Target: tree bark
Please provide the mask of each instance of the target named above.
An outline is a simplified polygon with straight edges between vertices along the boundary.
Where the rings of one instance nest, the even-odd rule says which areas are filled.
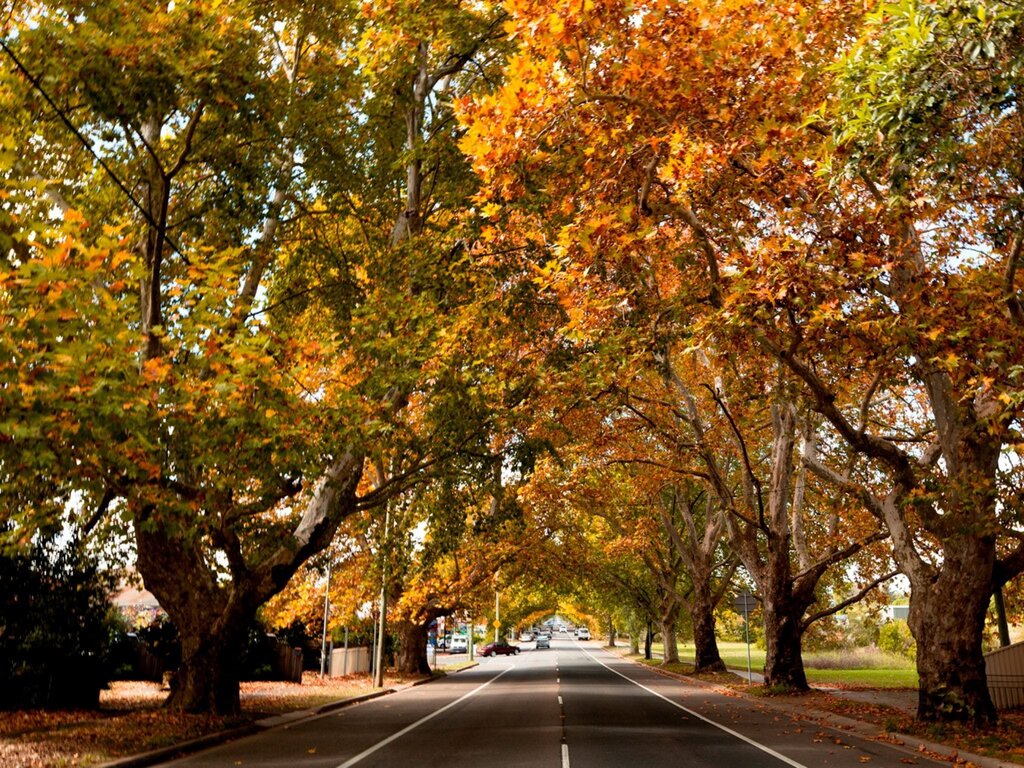
[[[802,604],[796,604],[791,598],[787,600],[765,600],[763,608],[766,639],[766,659],[764,671],[764,681],[766,686],[804,691],[809,689],[802,659],[801,643],[803,632],[801,617],[806,609]]]
[[[679,662],[677,642],[677,625],[678,605],[673,602],[671,609],[663,611],[660,622],[662,638],[664,646],[663,659],[663,665]]]
[[[1000,640],[1000,646],[1005,647],[1010,645],[1011,641],[1009,633],[1009,626],[1002,591],[1002,586],[995,588],[993,593],[993,597],[997,620],[997,624]]]
[[[429,621],[425,623],[413,621],[399,621],[396,628],[399,642],[396,657],[396,671],[402,675],[420,675],[429,676],[431,672],[427,656],[427,640]]]
[[[652,622],[648,621],[645,634],[644,645],[644,657],[647,661],[652,659],[652,653],[653,635],[654,635]]]
[[[244,653],[246,637],[244,631],[249,622],[243,617],[236,621],[216,622],[223,628],[209,632],[193,631],[179,632],[181,636],[182,654],[181,664],[174,677],[166,705],[169,709],[193,713],[210,712],[231,715],[240,712],[240,670],[239,661]],[[255,612],[249,618],[255,618]]]
[[[709,589],[703,587],[708,585],[699,585],[694,579],[694,589],[688,607],[693,629],[695,648],[695,673],[725,671],[726,666],[720,655],[715,634],[715,625],[713,599]]]
[[[988,691],[982,647],[983,628],[991,591],[991,570],[995,557],[995,540],[991,537],[963,537],[956,542],[946,540],[944,550],[946,558],[936,578],[930,583],[913,582],[908,623],[917,643],[917,669],[920,681],[919,690],[918,718],[925,721],[963,721],[985,726],[997,721],[997,714]]]

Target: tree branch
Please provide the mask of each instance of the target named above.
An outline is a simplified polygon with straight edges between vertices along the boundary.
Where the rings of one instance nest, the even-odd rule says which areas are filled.
[[[874,580],[853,596],[826,610],[811,615],[805,618],[800,624],[805,631],[813,622],[834,614],[853,604],[857,603],[861,600],[871,591],[876,588],[882,583],[891,579],[898,575],[900,571],[896,570],[888,573]]]

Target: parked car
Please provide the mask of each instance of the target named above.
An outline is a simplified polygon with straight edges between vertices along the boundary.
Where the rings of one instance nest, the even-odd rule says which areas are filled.
[[[467,653],[468,649],[468,638],[465,636],[455,636],[451,638],[450,644],[448,649],[449,653],[457,654],[460,653]]]
[[[545,635],[539,635],[536,640],[536,649],[546,648],[550,648],[550,638]]]
[[[486,657],[497,655],[517,655],[520,651],[519,647],[515,645],[510,645],[502,641],[497,643],[490,643],[484,646],[480,651],[480,655]]]
[[[578,640],[590,640],[591,636],[588,628],[584,627],[581,627],[576,630],[576,636]]]

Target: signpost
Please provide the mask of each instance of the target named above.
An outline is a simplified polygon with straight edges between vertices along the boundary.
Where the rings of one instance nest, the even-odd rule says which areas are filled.
[[[734,599],[734,606],[737,612],[742,612],[744,618],[746,643],[747,647],[748,685],[752,683],[751,657],[749,630],[749,614],[757,605],[757,599],[749,592],[745,590]]]

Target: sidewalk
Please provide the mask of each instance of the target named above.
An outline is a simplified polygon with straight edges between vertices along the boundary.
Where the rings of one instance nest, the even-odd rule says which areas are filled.
[[[918,694],[916,690],[879,688],[873,689],[847,689],[820,683],[813,686],[815,690],[825,691],[834,696],[848,700],[864,703],[891,707],[912,715],[916,714],[918,701]],[[744,668],[728,667],[728,671],[747,681],[749,672]],[[750,680],[754,683],[762,684],[764,680],[763,675],[750,671]]]
[[[233,740],[266,730],[277,728],[363,702],[392,694],[437,680],[437,675],[339,700],[316,707],[269,716],[241,727],[215,733],[155,750],[122,758],[97,765],[96,768],[142,768],[209,748]],[[472,667],[467,665],[444,673],[453,674]]]
[[[744,692],[743,688],[727,687],[716,683],[677,673],[655,666],[643,665],[661,674],[700,687],[711,689],[730,696],[739,696],[786,714],[815,722],[820,725],[870,741],[879,741],[904,746],[933,758],[948,761],[953,765],[980,768],[1020,768],[1020,763],[1003,761],[996,758],[971,753],[954,746],[923,739],[913,735],[890,731],[876,723],[843,715],[813,706],[806,701],[790,700],[783,697],[755,696]],[[812,690],[849,701],[890,707],[912,716],[917,711],[917,690],[895,689],[867,689],[851,690],[816,684]],[[642,664],[641,660],[629,657],[627,648],[604,648],[633,663]],[[729,667],[728,671],[746,683],[748,675],[747,669]],[[754,684],[763,684],[763,676],[751,671],[751,679]],[[681,660],[686,664],[693,661]]]

